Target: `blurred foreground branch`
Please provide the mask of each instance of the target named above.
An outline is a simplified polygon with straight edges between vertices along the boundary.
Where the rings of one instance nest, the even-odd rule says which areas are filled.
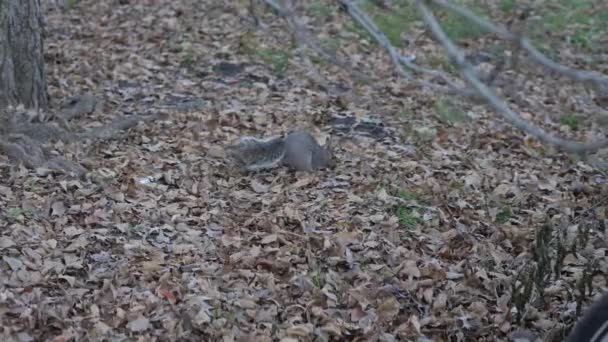
[[[499,63],[488,77],[481,77],[454,42],[448,37],[427,5],[432,4],[442,7],[467,19],[472,25],[476,25],[487,31],[495,34],[500,38],[511,42],[515,47],[514,64],[520,57],[520,51],[526,53],[529,59],[551,72],[585,84],[591,85],[600,96],[608,96],[608,77],[597,72],[574,69],[560,64],[550,59],[533,46],[531,42],[520,33],[515,33],[482,18],[465,8],[445,0],[413,0],[423,22],[427,25],[434,37],[442,46],[446,54],[458,69],[462,79],[455,79],[442,71],[421,66],[413,62],[413,58],[401,55],[398,50],[365,12],[359,7],[357,2],[350,0],[337,0],[355,22],[365,29],[388,54],[399,75],[418,86],[482,101],[505,119],[510,124],[545,143],[566,151],[586,156],[608,146],[608,140],[604,140],[586,143],[566,139],[552,134],[519,115],[491,89],[491,82],[502,69],[503,63]],[[331,62],[344,68],[352,70],[349,64],[325,52],[294,14],[290,0],[284,1],[287,5],[283,7],[273,0],[264,0],[266,4],[287,21],[290,29],[294,31],[300,44],[304,44]],[[415,77],[412,72],[430,75],[434,81],[430,81]]]
[[[600,149],[608,146],[608,140],[604,140],[590,143],[581,143],[560,138],[545,131],[531,122],[524,119],[516,113],[488,87],[476,77],[471,66],[466,60],[465,56],[461,50],[450,40],[437,21],[435,17],[425,4],[421,1],[416,1],[416,6],[420,13],[423,20],[429,27],[434,36],[444,48],[451,61],[458,67],[460,72],[463,77],[473,88],[477,92],[485,99],[487,104],[502,116],[507,121],[515,126],[545,143],[551,144],[570,152],[582,154],[595,152]]]

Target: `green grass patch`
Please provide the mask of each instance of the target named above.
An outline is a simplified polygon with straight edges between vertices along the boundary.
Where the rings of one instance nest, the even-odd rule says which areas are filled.
[[[560,49],[547,44],[547,34],[563,35],[564,40],[567,44],[587,50],[592,51],[602,48],[601,40],[608,32],[608,8],[597,9],[593,1],[583,0],[557,0],[534,7],[541,18],[528,25],[530,35],[538,46],[549,55],[556,55]],[[415,24],[420,25],[418,13],[409,0],[397,0],[392,3],[391,10],[382,9],[368,1],[363,1],[361,7],[387,37],[392,44],[398,47],[402,46],[402,37]],[[478,38],[484,36],[486,32],[463,17],[433,5],[433,11],[440,24],[450,38],[457,42]],[[490,11],[486,3],[480,0],[456,0],[456,2],[482,17],[490,18]],[[504,13],[514,13],[520,6],[516,0],[498,0],[498,9]],[[373,38],[362,28],[353,24],[347,28],[373,43]],[[314,11],[327,15],[327,6],[318,4],[319,8]],[[557,39],[554,44],[558,44]]]
[[[396,214],[400,225],[410,229],[416,228],[415,227],[422,222],[419,217],[415,215],[415,213],[410,209],[404,206],[398,206]]]
[[[452,124],[453,123],[465,122],[469,121],[469,118],[464,111],[460,109],[455,105],[451,101],[443,99],[438,99],[435,103],[434,108],[436,114],[440,120],[440,121]]]
[[[391,208],[390,213],[397,216],[399,225],[408,229],[413,229],[422,222],[419,214],[415,210],[415,208],[411,208],[407,203],[401,203]],[[419,204],[424,204],[420,194],[406,189],[399,189],[387,182],[379,184],[376,190],[378,192],[386,192],[389,196],[397,197],[405,201],[414,202],[414,205]]]
[[[580,116],[572,114],[568,114],[570,115],[565,115],[560,118],[560,122],[561,124],[569,127],[573,130],[578,130],[581,125],[581,120]]]
[[[496,217],[496,222],[502,224],[506,223],[512,218],[513,214],[511,208],[506,206],[503,206],[497,214]]]
[[[419,20],[415,9],[410,5],[408,1],[396,1],[393,6],[391,11],[386,11],[366,0],[361,7],[364,12],[368,14],[373,21],[393,45],[399,47],[403,46],[401,37],[402,33],[410,29],[412,24]],[[376,43],[374,38],[363,28],[355,24],[346,27],[351,31],[356,33],[363,38],[371,42]]]
[[[396,209],[396,215],[398,219],[400,225],[409,229],[413,229],[419,224],[421,223],[421,219],[414,210],[403,205],[399,205]],[[403,189],[396,192],[396,196],[404,200],[409,201],[421,202],[420,196],[416,193],[408,190]]]
[[[20,216],[21,216],[26,213],[25,212],[22,208],[14,207],[8,209],[7,214],[10,218],[15,219],[16,219]]]
[[[402,35],[407,33],[415,24],[420,24],[421,22],[417,11],[409,0],[396,0],[392,5],[390,10],[383,9],[375,5],[368,1],[362,2],[361,9],[368,15],[394,46],[398,47],[402,47]],[[472,24],[466,19],[449,11],[442,10],[441,8],[433,8],[433,12],[438,19],[442,27],[449,37],[458,42],[464,40],[478,38],[485,34],[481,28]],[[458,1],[475,13],[482,16],[487,16],[488,12],[486,8],[479,0],[473,1]],[[364,29],[355,24],[346,27],[351,31],[357,34],[363,38],[375,43],[373,37]]]
[[[472,23],[467,19],[454,13],[445,11],[435,11],[436,16],[439,18],[439,22],[442,27],[448,36],[455,41],[458,42],[470,39],[476,39],[486,34],[484,30]],[[466,5],[467,8],[479,16],[487,18],[487,11],[481,6],[472,3]]]
[[[260,58],[276,72],[281,74],[285,72],[288,66],[291,54],[287,51],[282,49],[268,48],[258,50],[257,54]]]
[[[327,3],[326,3],[322,1],[313,1],[307,8],[308,13],[317,19],[324,20],[330,17],[331,17],[335,10],[334,8]]]
[[[600,10],[595,9],[593,1],[583,0],[559,0],[552,3],[551,6],[539,6],[539,13],[540,19],[536,25],[531,25],[533,40],[540,45],[546,38],[545,36],[548,32],[559,35],[563,35],[564,41],[569,45],[583,50],[592,52],[602,48],[601,40],[608,32],[608,8]]]
[[[286,49],[281,49],[269,47],[261,47],[256,41],[254,37],[250,34],[244,34],[239,41],[239,49],[244,53],[261,59],[265,64],[269,66],[277,73],[281,74],[285,72],[289,64],[289,61],[291,57],[291,51]],[[290,46],[292,46],[294,42],[290,42]]]

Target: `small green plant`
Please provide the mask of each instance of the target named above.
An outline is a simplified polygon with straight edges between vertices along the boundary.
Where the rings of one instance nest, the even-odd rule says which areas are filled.
[[[272,67],[274,71],[278,73],[282,73],[286,71],[289,61],[290,55],[287,51],[279,49],[269,48],[265,48],[258,50],[257,54],[264,62]]]
[[[194,64],[195,62],[195,57],[192,51],[187,51],[181,55],[181,65],[185,66],[189,66]]]
[[[442,55],[431,55],[427,57],[428,62],[429,66],[430,66],[435,69],[442,69],[448,73],[453,75],[457,75],[458,74],[458,70],[456,66],[446,57]]]
[[[212,312],[211,311],[213,319],[218,319],[223,318],[230,322],[235,322],[237,318],[235,313],[233,312],[226,312],[222,310],[219,308],[214,308]]]
[[[196,53],[191,42],[187,37],[183,37],[182,40],[176,48],[180,61],[180,65],[185,66],[190,66],[196,63]]]
[[[15,207],[13,208],[8,209],[7,213],[9,217],[15,219],[23,214],[24,214],[24,209]]]
[[[560,122],[561,124],[569,127],[573,130],[577,130],[580,126],[581,122],[580,121],[580,117],[576,115],[571,114],[569,115],[565,115],[560,118]]]
[[[368,33],[365,29],[358,25],[354,23],[347,23],[345,27],[346,30],[353,33],[357,36],[364,40],[373,44],[375,44],[376,43],[374,39],[371,34]]]
[[[399,224],[409,229],[415,228],[420,222],[420,218],[416,216],[412,210],[404,206],[399,206],[396,213],[399,221]]]
[[[408,208],[404,206],[398,206],[397,209],[397,216],[399,220],[399,224],[407,228],[411,229],[415,227],[421,222],[420,219],[413,210]],[[401,190],[397,191],[397,196],[402,199],[408,201],[412,201],[419,202],[420,198],[418,194],[414,192],[407,190]]]
[[[444,122],[451,123],[463,122],[468,121],[468,116],[461,110],[457,108],[450,102],[446,100],[438,99],[435,103],[434,108],[436,113],[440,120]]]
[[[24,185],[24,189],[30,192],[34,192],[35,193],[40,191],[42,187],[34,182],[28,182]]]
[[[446,19],[442,21],[442,25],[446,33],[449,37],[455,41],[461,41],[469,39],[473,39],[478,38],[485,33],[478,27],[472,24],[464,18],[453,15],[448,15]]]
[[[512,211],[510,207],[503,206],[497,214],[496,217],[496,222],[502,224],[506,223],[511,219],[512,215]]]
[[[568,38],[568,42],[572,45],[580,46],[582,48],[586,50],[590,50],[592,48],[593,34],[593,33],[589,31],[577,30],[569,37]]]
[[[406,190],[400,190],[397,192],[397,196],[402,199],[405,200],[418,200],[418,196],[416,193]]]
[[[320,289],[323,288],[324,284],[324,279],[320,272],[316,271],[312,276],[312,279],[311,279],[314,286]]]
[[[282,73],[286,70],[289,63],[289,59],[291,58],[291,53],[287,50],[264,47],[259,46],[252,34],[247,33],[240,37],[239,46],[239,50],[246,54],[258,57],[266,64],[270,66],[276,73]]]
[[[500,0],[499,5],[500,10],[504,12],[510,12],[514,10],[516,5],[516,1],[514,0]]]
[[[402,42],[401,35],[404,30],[405,25],[403,19],[397,14],[384,14],[375,16],[373,20],[388,39],[392,44],[398,47],[403,46]]]
[[[551,244],[551,239],[553,227],[548,224],[537,230],[535,238],[531,262],[518,274],[516,279],[512,286],[512,303],[517,309],[515,318],[518,323],[524,318],[525,308],[527,304],[531,303],[535,292],[537,296],[536,300],[540,303],[545,303],[545,290],[552,273],[552,263],[556,263],[556,251],[555,246]]]

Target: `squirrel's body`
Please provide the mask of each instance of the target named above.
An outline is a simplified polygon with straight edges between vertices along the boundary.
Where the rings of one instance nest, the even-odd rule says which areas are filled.
[[[244,170],[253,171],[272,168],[280,165],[284,165],[297,171],[312,171],[329,167],[332,163],[332,157],[330,152],[325,146],[320,146],[314,137],[305,131],[299,130],[289,132],[285,137],[277,137],[262,139],[251,137],[246,137],[240,138],[238,142],[230,148],[232,157]]]

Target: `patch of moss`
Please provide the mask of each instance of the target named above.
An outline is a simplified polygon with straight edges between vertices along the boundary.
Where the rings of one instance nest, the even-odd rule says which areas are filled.
[[[467,19],[451,12],[446,12],[445,14],[440,16],[440,24],[448,36],[453,40],[457,42],[469,39],[476,39],[487,33],[478,26],[473,24]],[[470,6],[467,8],[483,18],[485,11],[480,7],[474,6]]]
[[[309,13],[314,17],[321,20],[324,20],[328,18],[332,15],[334,10],[329,4],[322,1],[313,1],[307,8],[308,13]]]
[[[541,43],[545,36],[545,32],[553,32],[559,34],[565,34],[565,42],[569,45],[588,51],[594,51],[601,46],[600,39],[608,33],[608,26],[602,24],[608,22],[608,9],[595,10],[592,2],[585,0],[558,0],[555,5],[550,8],[540,7],[539,14],[541,18],[537,25],[532,26],[533,37],[536,42]]]

